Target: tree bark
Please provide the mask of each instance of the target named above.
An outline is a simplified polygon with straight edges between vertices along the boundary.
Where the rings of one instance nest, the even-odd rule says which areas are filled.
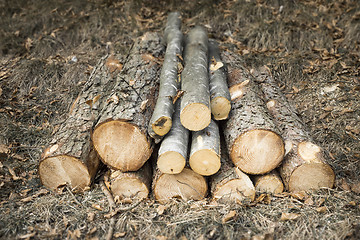
[[[153,191],[155,199],[161,203],[165,203],[169,201],[174,198],[178,198],[185,201],[192,200],[200,200],[206,197],[208,187],[206,180],[202,175],[196,173],[192,170],[188,168],[184,168],[182,172],[178,174],[169,174],[161,173],[158,169],[155,171],[153,183]]]
[[[221,154],[221,167],[219,171],[214,175],[210,177],[210,184],[211,188],[212,198],[216,201],[224,203],[240,203],[243,201],[253,201],[255,198],[255,189],[253,184],[249,176],[244,173],[238,168],[233,164],[229,158],[228,152],[226,148],[223,143]]]
[[[157,163],[159,170],[163,173],[172,174],[176,174],[180,173],[184,169],[186,162],[188,152],[189,134],[190,134],[189,130],[183,127],[180,121],[180,101],[175,102],[175,112],[173,116],[173,122],[172,127],[170,131],[164,138],[162,142],[158,153],[159,155]]]
[[[253,181],[255,186],[255,190],[258,192],[263,192],[275,194],[282,193],[284,190],[284,186],[279,174],[276,170],[274,170],[264,175],[257,175],[253,176]]]
[[[151,165],[148,161],[138,171],[132,172],[123,172],[116,170],[110,169],[108,172],[108,182],[107,184],[115,199],[119,197],[119,200],[128,199],[134,200],[135,199],[141,200],[147,198],[151,188],[152,174],[152,169]]]
[[[196,132],[192,132],[192,138],[190,155],[189,162],[190,166],[193,171],[197,173],[205,176],[209,176],[215,174],[219,170],[221,165],[220,158],[220,140],[219,129],[217,123],[212,119],[210,123],[205,129]]]
[[[169,14],[164,34],[164,38],[167,45],[164,62],[162,68],[160,76],[160,82],[159,93],[154,111],[149,123],[148,130],[149,135],[157,141],[157,142],[161,140],[162,136],[166,135],[170,131],[172,124],[172,117],[174,110],[174,105],[173,101],[180,87],[180,82],[178,78],[179,70],[179,64],[181,64],[179,57],[181,58],[183,49],[183,35],[180,29],[181,27],[181,22],[180,15],[177,11]]]
[[[254,82],[249,72],[241,66],[238,56],[234,54],[224,53],[223,59],[227,60],[229,68],[229,82],[232,107],[228,121],[224,123],[224,129],[225,139],[230,151],[230,157],[233,162],[237,166],[243,171],[250,174],[263,174],[268,172],[280,165],[284,155],[284,144],[282,139],[278,133],[278,129],[273,122],[264,104],[259,95],[259,91],[258,87]]]
[[[227,84],[227,80],[226,76],[225,67],[220,57],[220,52],[219,47],[216,41],[209,39],[209,72],[210,86],[209,84],[210,90],[210,101],[211,111],[213,116],[215,120],[223,120],[228,118],[229,113],[231,109],[231,103],[229,89]]]
[[[181,110],[180,119],[184,127],[192,131],[198,131],[203,129],[209,125],[211,120],[210,100],[209,89],[208,60],[208,39],[206,30],[202,27],[198,26],[189,31],[187,42],[185,47],[184,56],[185,66],[182,72],[181,88],[184,94],[181,98]]]
[[[106,56],[100,60],[77,98],[70,108],[69,117],[63,122],[55,133],[49,147],[44,150],[39,166],[39,174],[42,184],[50,189],[55,190],[62,186],[67,185],[75,191],[82,191],[88,189],[95,175],[100,164],[99,158],[90,143],[90,133],[97,120],[102,105],[108,101],[110,95],[105,93],[109,93],[115,85],[113,74],[121,70],[115,69],[111,71],[108,64],[110,60],[119,63],[119,59]]]
[[[154,33],[147,33],[139,40],[142,44],[135,44],[128,58],[127,63],[120,74],[115,77],[116,84],[111,94],[117,101],[109,101],[101,106],[102,108],[99,119],[92,135],[92,140],[95,148],[104,163],[113,168],[124,172],[129,171],[136,171],[142,167],[149,158],[152,152],[152,140],[148,137],[146,127],[151,116],[155,101],[155,95],[157,90],[156,79],[158,78],[160,66],[157,59],[163,51],[163,47],[159,35]]]
[[[285,141],[286,151],[286,155],[283,163],[279,170],[286,187],[289,191],[297,191],[314,189],[315,190],[324,187],[330,188],[334,185],[335,175],[331,167],[327,164],[321,147],[315,144],[309,133],[293,107],[289,103],[277,85],[270,72],[266,67],[264,67],[253,73],[260,83],[265,97],[267,100],[267,106],[274,118],[281,131]]]

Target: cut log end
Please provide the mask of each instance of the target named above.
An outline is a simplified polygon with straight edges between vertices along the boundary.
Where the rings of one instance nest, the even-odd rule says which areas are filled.
[[[39,173],[40,179],[42,184],[52,190],[56,190],[61,187],[66,185],[70,187],[75,192],[79,191],[83,191],[89,189],[91,178],[87,168],[81,161],[76,158],[70,156],[64,155],[57,155],[59,156],[49,157],[42,160],[39,165]]]
[[[253,201],[255,198],[255,189],[253,184],[249,177],[238,169],[235,169],[236,174],[237,172],[238,178],[228,181],[224,184],[219,185],[219,186],[213,193],[213,197],[216,201],[225,203],[229,203],[233,202],[236,203],[240,203],[245,200],[248,200]]]
[[[254,129],[246,132],[238,137],[235,141],[230,152],[230,156],[235,165],[239,167],[243,171],[249,174],[263,174],[268,172],[272,170],[278,166],[281,162],[283,158],[284,154],[284,143],[281,137],[277,134],[269,130]]]
[[[168,151],[158,157],[158,160],[157,165],[159,169],[162,173],[171,174],[177,174],[181,173],[184,168],[186,163],[186,159],[179,153],[174,151]]]
[[[172,119],[168,117],[164,116],[160,118],[152,124],[152,128],[155,133],[160,136],[163,136],[167,134],[170,130],[172,126]]]
[[[211,111],[213,115],[215,120],[223,120],[228,118],[229,113],[231,109],[231,104],[229,100],[227,98],[223,97],[217,97],[213,99],[212,99],[210,103],[211,107]]]
[[[147,198],[149,191],[148,187],[139,179],[133,178],[127,178],[123,179],[117,179],[111,182],[110,189],[114,196],[117,196],[121,199],[137,199],[141,200]]]
[[[136,171],[143,166],[143,165],[149,158],[152,152],[152,149],[146,136],[138,127],[131,123],[119,120],[111,120],[98,125],[94,130],[92,138],[94,146],[99,155],[104,163],[113,168],[124,172],[129,171]]]
[[[199,131],[205,128],[210,124],[211,118],[211,110],[205,104],[199,103],[193,103],[188,105],[181,111],[180,116],[180,120],[183,126],[188,129],[192,131]]]
[[[321,188],[332,188],[334,184],[335,175],[332,169],[328,164],[322,163],[305,163],[300,166],[294,170],[290,178],[288,187],[290,192],[299,191],[317,190]]]
[[[213,151],[209,149],[203,149],[196,152],[190,156],[189,163],[192,170],[197,173],[204,176],[209,176],[214,174],[220,169],[221,165],[220,156],[219,156]]]
[[[268,193],[277,194],[282,193],[284,190],[284,186],[281,179],[277,176],[271,175],[264,175],[266,176],[261,176],[255,180],[255,187],[256,191],[260,192],[264,192]]]
[[[298,145],[298,154],[305,162],[309,163],[313,162],[317,163],[321,163],[322,159],[321,148],[317,145],[307,141],[303,141],[305,142],[300,142]]]
[[[189,169],[185,168],[180,174],[162,174],[156,182],[154,188],[154,194],[156,199],[161,203],[165,203],[171,199],[178,198],[186,201],[191,200],[199,200],[203,199],[206,195],[207,191],[207,183],[204,177],[200,175]]]

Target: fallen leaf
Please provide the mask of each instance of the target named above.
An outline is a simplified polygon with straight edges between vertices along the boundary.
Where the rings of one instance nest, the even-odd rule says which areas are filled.
[[[296,191],[298,192],[293,192],[292,191],[291,196],[299,200],[304,200],[310,197],[309,196],[305,191]]]
[[[236,211],[233,210],[231,211],[224,217],[223,216],[222,223],[224,224],[233,219],[234,219],[234,218],[237,214],[236,215]]]
[[[319,213],[324,213],[328,211],[326,210],[328,210],[326,206],[324,206],[316,208],[316,211]]]
[[[294,220],[300,217],[300,214],[294,213],[282,213],[280,221]]]
[[[114,236],[116,238],[120,238],[125,236],[126,234],[126,232],[117,232],[119,233],[115,233]]]
[[[313,201],[312,197],[307,198],[304,202],[305,204],[310,206],[313,205],[314,205],[314,201]]]
[[[119,100],[119,97],[115,94],[111,96],[107,101],[107,103],[114,102],[116,104],[118,104]]]
[[[112,73],[116,71],[121,71],[123,66],[117,58],[116,60],[114,56],[110,56],[107,60],[105,64],[108,68],[110,72],[111,73]]]

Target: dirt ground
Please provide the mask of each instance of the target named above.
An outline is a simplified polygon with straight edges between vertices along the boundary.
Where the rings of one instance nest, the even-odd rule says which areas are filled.
[[[184,33],[196,24],[204,25],[212,38],[218,39],[222,47],[242,55],[246,66],[250,68],[266,64],[270,68],[289,100],[295,107],[316,141],[326,150],[328,162],[336,172],[336,183],[334,189],[323,189],[313,193],[294,195],[259,196],[255,202],[241,205],[220,205],[206,200],[198,202],[191,201],[186,203],[176,200],[163,206],[154,201],[151,197],[131,210],[120,211],[116,216],[114,239],[303,239],[360,239],[360,77],[360,2],[356,0],[318,1],[255,0],[225,1],[189,1],[147,1],[143,0],[125,1],[100,0],[72,1],[0,0],[0,233],[0,239],[104,239],[110,224],[108,202],[97,181],[92,189],[84,194],[73,194],[68,191],[58,194],[46,190],[40,183],[37,173],[37,168],[42,151],[51,139],[52,132],[66,117],[68,110],[99,59],[109,52],[125,53],[136,37],[148,31],[157,31],[162,33],[168,12],[177,10],[182,13]],[[288,218],[281,217],[288,213]]]

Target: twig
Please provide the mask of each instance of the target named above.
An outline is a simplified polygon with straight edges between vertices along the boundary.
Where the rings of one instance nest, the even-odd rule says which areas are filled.
[[[109,203],[110,208],[111,212],[115,207],[116,206],[112,195],[106,186],[103,179],[100,183],[101,184],[101,188],[105,196],[106,196]],[[107,240],[111,240],[113,235],[115,224],[115,219],[113,215],[110,220],[110,224],[108,232],[105,239]]]
[[[77,199],[69,187],[66,185],[65,187],[66,189],[70,194],[73,198],[75,202],[79,205],[82,205]]]

